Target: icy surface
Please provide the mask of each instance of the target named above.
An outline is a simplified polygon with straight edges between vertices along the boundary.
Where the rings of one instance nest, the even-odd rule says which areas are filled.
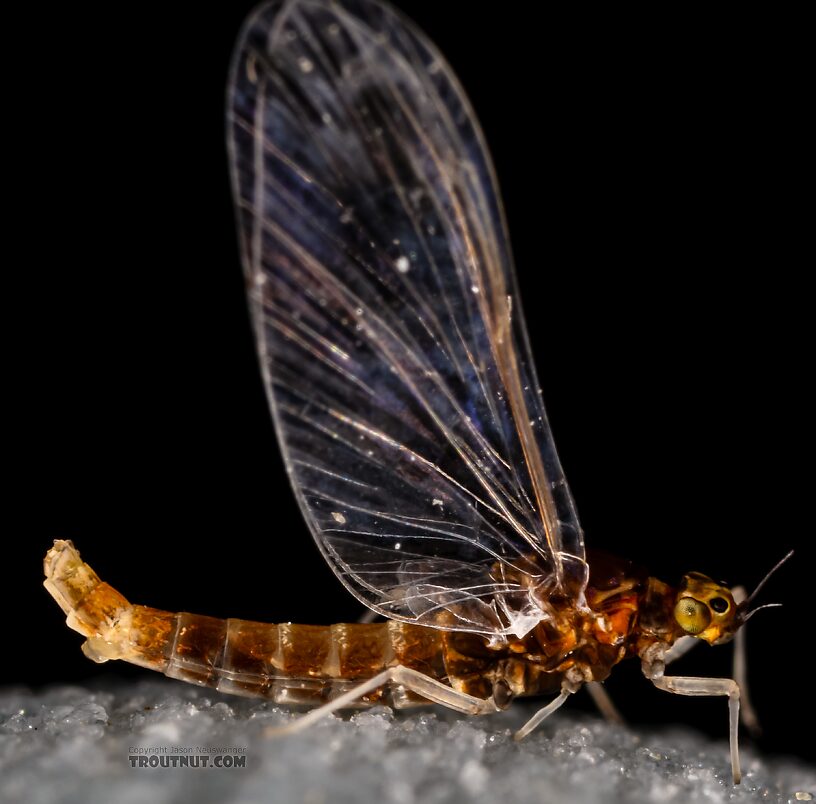
[[[726,744],[712,742],[690,731],[639,732],[570,713],[554,716],[527,740],[517,745],[510,734],[532,711],[528,703],[487,719],[466,718],[436,709],[409,710],[396,716],[386,709],[367,710],[343,719],[332,717],[301,734],[282,738],[264,737],[264,727],[285,722],[293,713],[262,701],[227,697],[187,685],[161,680],[108,688],[61,687],[37,693],[22,689],[0,690],[0,802],[134,802],[300,802],[310,804],[357,802],[492,802],[571,802],[739,802],[743,801],[794,802],[816,797],[816,769],[791,760],[763,759],[750,750],[743,751],[744,784],[731,786]],[[152,755],[159,757],[246,756],[246,767],[131,767],[130,757]]]

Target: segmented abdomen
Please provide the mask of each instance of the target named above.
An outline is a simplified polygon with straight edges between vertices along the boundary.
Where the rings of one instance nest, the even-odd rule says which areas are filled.
[[[438,631],[392,621],[372,624],[341,624],[317,626],[286,623],[274,625],[236,619],[220,620],[205,616],[182,613],[174,616],[173,636],[168,642],[166,676],[213,687],[227,693],[267,697],[278,703],[317,703],[328,700],[354,687],[360,681],[398,664],[411,667],[436,678],[443,676],[441,639]],[[421,701],[397,689],[379,691],[362,701],[363,705],[381,701],[398,707]]]
[[[169,612],[129,603],[121,594],[99,578],[69,541],[57,541],[45,560],[46,587],[66,613],[68,625],[88,638],[82,650],[95,661],[118,659],[163,672],[170,677],[214,688],[228,693],[271,698],[274,702],[316,704],[333,698],[388,667],[404,665],[437,679],[444,677],[442,634],[438,630],[392,621],[370,624],[339,624],[328,626],[261,623],[237,619],[223,620],[201,615]],[[423,700],[398,688],[372,692],[360,705],[382,702],[400,708]]]

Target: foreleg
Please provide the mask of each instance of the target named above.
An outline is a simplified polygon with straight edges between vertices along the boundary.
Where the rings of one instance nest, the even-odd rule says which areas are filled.
[[[738,683],[732,679],[678,676],[664,676],[666,649],[661,643],[656,643],[642,655],[642,667],[644,674],[658,688],[671,693],[692,696],[727,696],[729,703],[729,735],[731,764],[734,783],[739,785],[741,778],[738,745],[738,737],[740,690]]]

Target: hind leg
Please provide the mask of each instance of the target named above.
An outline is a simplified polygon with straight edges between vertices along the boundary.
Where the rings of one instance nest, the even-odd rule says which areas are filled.
[[[354,688],[321,706],[281,727],[274,727],[267,730],[267,735],[279,735],[298,732],[336,711],[347,707],[380,688],[388,686],[399,686],[424,698],[430,703],[435,703],[465,714],[480,715],[500,711],[493,699],[482,699],[460,692],[437,680],[415,670],[400,665],[388,669],[371,678],[364,681]]]

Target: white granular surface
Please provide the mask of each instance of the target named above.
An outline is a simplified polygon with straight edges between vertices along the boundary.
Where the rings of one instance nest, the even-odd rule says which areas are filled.
[[[0,802],[65,802],[133,804],[173,802],[300,802],[307,804],[390,801],[396,804],[448,802],[488,803],[537,802],[574,804],[608,802],[791,802],[816,799],[816,769],[797,761],[761,757],[749,749],[742,752],[744,780],[737,788],[731,785],[727,746],[686,730],[638,731],[561,711],[524,742],[514,743],[511,733],[533,710],[526,704],[489,718],[466,718],[437,709],[410,710],[395,716],[387,709],[366,710],[347,718],[330,718],[303,733],[283,738],[264,737],[264,727],[285,722],[293,713],[262,701],[228,697],[180,683],[153,681],[95,689],[60,687],[36,693],[23,689],[0,690]],[[227,764],[244,755],[246,767],[138,767],[139,755],[159,765],[183,756]]]

